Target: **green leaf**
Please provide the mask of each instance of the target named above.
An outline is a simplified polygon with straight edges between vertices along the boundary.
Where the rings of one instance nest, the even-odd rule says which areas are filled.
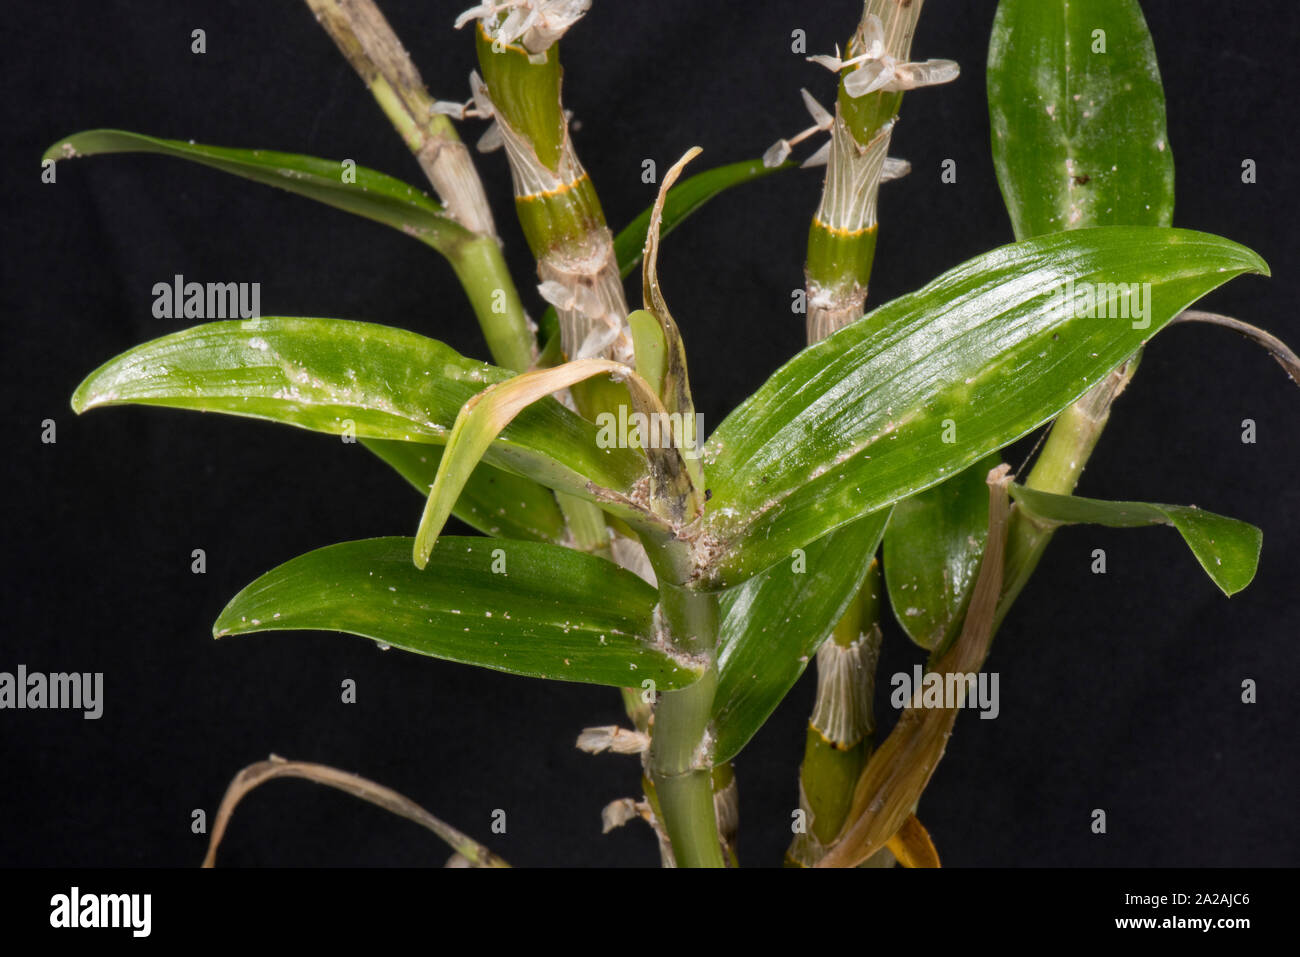
[[[474,235],[446,215],[442,207],[426,194],[390,176],[359,166],[345,169],[343,162],[283,152],[226,148],[152,137],[120,130],[100,129],[81,132],[61,139],[47,150],[43,158],[57,160],[85,156],[133,152],[158,154],[188,160],[267,185],[274,186],[393,227],[444,252],[460,241],[471,239]]]
[[[552,491],[536,482],[481,463],[471,474],[453,509],[453,514],[462,521],[489,536],[564,544],[567,539],[565,521]],[[362,438],[361,443],[405,478],[423,497],[427,497],[443,454],[444,447],[420,443]]]
[[[461,407],[484,388],[512,377],[508,371],[462,357],[448,346],[407,331],[375,324],[329,319],[268,317],[250,320],[213,322],[169,335],[129,350],[92,373],[77,389],[71,404],[77,413],[106,405],[147,404],[260,418],[332,434],[354,433],[356,437],[444,444]],[[550,399],[526,410],[493,444],[485,459],[491,464],[590,499],[589,483],[622,492],[645,472],[645,459],[637,450],[597,448],[595,426]]]
[[[430,491],[414,542],[413,560],[418,567],[423,568],[430,552],[473,470],[512,421],[538,402],[551,402],[551,394],[598,375],[614,374],[622,376],[639,411],[650,412],[649,404],[658,405],[658,399],[648,384],[631,369],[611,360],[591,358],[566,363],[550,369],[533,370],[492,385],[470,398],[459,412],[447,441],[447,448]],[[657,463],[666,458],[679,459],[678,451],[652,448],[649,476],[651,505],[656,499],[655,478],[661,471]],[[634,508],[626,497],[629,510]]]
[[[879,543],[888,514],[882,511],[842,528],[807,546],[801,563],[805,570],[798,573],[794,560],[783,561],[722,594],[718,658],[719,682],[714,701],[715,765],[731,760],[752,738],[795,683],[844,612],[862,584]]]
[[[795,356],[724,421],[707,444],[705,461],[712,493],[704,529],[708,549],[718,555],[711,572],[716,585],[735,584],[846,523],[935,485],[1049,420],[1117,366],[1190,303],[1242,272],[1268,273],[1263,259],[1245,247],[1205,233],[1154,227],[1103,227],[1056,233],[996,249],[954,268],[918,291],[887,304]],[[1136,294],[1118,301],[1146,319],[1079,317],[1063,303],[1067,280],[1077,294],[1100,284],[1133,283]],[[956,424],[955,443],[946,442],[945,419]]]
[[[695,212],[720,193],[737,186],[756,181],[779,171],[796,168],[798,164],[790,160],[775,167],[765,167],[760,158],[720,166],[691,176],[672,186],[664,204],[660,234],[661,240]],[[615,255],[621,276],[625,278],[640,265],[654,204],[651,204],[616,236],[614,242]],[[554,306],[545,311],[540,322],[543,340],[549,341],[558,329]]]
[[[1173,169],[1165,125],[1165,103],[1152,43],[1138,4],[1129,0],[1001,0],[990,43],[988,85],[995,168],[1018,240],[1063,229],[1111,225],[1170,225],[1173,211]],[[988,514],[985,474],[997,462],[990,459],[896,507],[885,537],[886,579],[896,617],[913,640],[930,651],[946,645],[960,625],[982,552]],[[1092,51],[1103,40],[1092,31],[1104,30],[1105,54]]]
[[[931,651],[946,644],[960,628],[978,573],[988,529],[988,472],[1001,463],[1001,457],[994,452],[953,478],[895,504],[884,538],[884,577],[892,608],[901,627],[917,645]]]
[[[301,555],[262,576],[234,597],[214,624],[214,637],[263,631],[325,630],[356,634],[403,650],[520,675],[619,686],[653,680],[661,690],[676,689],[699,677],[655,647],[653,613],[658,594],[638,577],[602,559],[555,545],[468,537],[443,537],[431,555],[428,573],[411,565],[412,539],[390,537],[342,543]]]
[[[989,49],[988,88],[995,168],[1017,239],[1083,226],[1171,224],[1174,198],[1173,164],[1166,128],[1165,101],[1152,40],[1137,0],[1000,0]]]
[[[1011,495],[1031,519],[1046,525],[1095,524],[1119,528],[1127,528],[1163,524],[1172,525],[1180,534],[1208,575],[1225,594],[1231,596],[1246,587],[1256,574],[1263,534],[1255,526],[1191,506],[1176,506],[1135,502],[1116,502],[1053,494],[1012,484]]]
[[[631,312],[628,317],[628,321],[633,340],[636,369],[658,395],[663,396],[663,385],[667,359],[667,345],[664,331],[654,314],[646,310],[638,309]]]

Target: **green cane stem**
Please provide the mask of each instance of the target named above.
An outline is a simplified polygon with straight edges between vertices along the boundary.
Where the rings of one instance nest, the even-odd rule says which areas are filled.
[[[862,316],[877,243],[877,193],[902,93],[882,91],[851,98],[841,78],[832,128],[831,158],[821,204],[810,226],[806,266],[807,336],[812,344]],[[869,717],[881,632],[879,621],[880,569],[874,560],[865,583],[817,658],[819,696],[808,728],[800,774],[801,807],[807,816],[805,833],[797,834],[786,854],[787,866],[813,866],[839,832],[849,810],[855,784],[874,746],[871,730],[846,735],[842,730],[819,726],[819,718],[849,704],[828,699],[844,691],[839,683],[826,681],[824,669],[832,664],[853,674],[860,686],[853,689]],[[906,62],[923,0],[904,5],[892,0],[866,0],[860,27],[848,45],[847,59],[862,53],[862,37],[868,15],[879,16],[884,29],[885,53]],[[858,184],[860,192],[845,192],[845,183]]]
[[[602,354],[635,364],[627,322],[628,309],[608,228],[594,184],[583,169],[571,142],[563,108],[558,44],[532,56],[520,46],[495,41],[480,22],[476,31],[478,57],[484,84],[506,145],[515,187],[515,204],[521,226],[538,264],[539,279],[559,284],[573,296],[573,306],[557,306],[563,354],[571,359],[596,327],[595,308],[618,324],[618,333]],[[659,580],[666,637],[681,653],[704,656],[710,663],[703,677],[685,690],[660,693],[654,711],[647,797],[667,832],[677,866],[725,866],[715,812],[713,774],[701,747],[707,733],[717,674],[711,662],[717,631],[717,597],[682,587],[688,576],[688,559],[680,542],[645,543]],[[600,377],[571,390],[578,410],[590,419],[629,404],[626,388]],[[604,531],[579,521],[578,503],[562,502],[576,537],[598,538]],[[625,707],[634,723],[645,722],[637,689],[624,689]]]

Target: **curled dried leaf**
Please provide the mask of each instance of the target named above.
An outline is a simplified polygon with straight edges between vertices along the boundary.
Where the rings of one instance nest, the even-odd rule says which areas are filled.
[[[297,777],[343,791],[421,825],[431,831],[456,851],[446,866],[495,867],[509,867],[508,863],[471,838],[437,818],[398,792],[362,777],[329,766],[305,762],[290,761],[271,754],[270,759],[244,767],[232,780],[218,810],[202,868],[215,867],[216,853],[236,806],[252,790],[273,779],[284,777]],[[454,863],[458,858],[466,863]]]
[[[1218,325],[1237,332],[1267,349],[1293,382],[1300,385],[1300,357],[1283,341],[1262,329],[1231,317],[1220,314],[1198,310],[1185,310],[1172,321],[1181,323],[1196,322]]]

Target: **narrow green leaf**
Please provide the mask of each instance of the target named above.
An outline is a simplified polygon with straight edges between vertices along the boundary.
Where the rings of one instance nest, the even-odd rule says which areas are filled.
[[[687,177],[671,187],[667,194],[663,209],[660,235],[661,241],[687,218],[720,193],[737,186],[754,182],[776,172],[797,167],[797,163],[789,160],[775,167],[765,167],[761,158],[724,165]],[[650,205],[617,235],[614,242],[616,257],[622,277],[628,276],[641,262],[654,205]]]
[[[896,504],[884,535],[884,577],[894,615],[907,635],[919,646],[931,651],[946,644],[959,630],[977,577],[988,529],[988,472],[1001,463],[1001,456],[994,452],[951,479]]]
[[[326,630],[355,634],[403,650],[520,675],[619,686],[653,680],[661,690],[680,688],[699,676],[656,648],[653,621],[657,592],[637,577],[602,559],[559,546],[538,543],[449,536],[442,539],[431,555],[427,574],[416,569],[410,560],[413,543],[410,538],[381,538],[337,544],[302,555],[265,574],[234,597],[214,624],[214,637],[263,631]]]
[[[486,387],[512,377],[508,371],[465,358],[442,343],[396,328],[343,320],[267,317],[253,320],[212,322],[143,344],[115,358],[90,375],[76,390],[71,404],[77,413],[107,405],[142,404],[225,413],[269,420],[332,434],[434,444],[445,443],[461,406]],[[493,444],[485,459],[491,464],[585,497],[593,497],[587,482],[622,492],[644,474],[645,459],[637,450],[597,448],[595,426],[551,399],[526,410]]]
[[[715,765],[730,760],[739,753],[784,698],[836,624],[863,583],[881,537],[889,513],[881,511],[835,531],[806,547],[802,559],[794,555],[722,594],[718,658],[719,682],[714,701]]]
[[[453,509],[453,514],[462,521],[484,533],[495,537],[565,544],[567,538],[564,517],[551,490],[526,478],[481,463],[472,472]],[[362,438],[361,443],[405,478],[425,498],[431,488],[445,447],[421,443]]]
[[[1031,519],[1048,525],[1095,524],[1119,528],[1127,528],[1163,524],[1172,525],[1180,534],[1208,575],[1225,594],[1231,596],[1246,587],[1256,574],[1263,533],[1255,526],[1191,506],[1179,506],[1134,502],[1117,502],[1053,494],[1012,484],[1011,495]]]
[[[988,86],[995,171],[1018,239],[1081,226],[1171,224],[1174,198],[1173,162],[1166,129],[1165,101],[1151,36],[1136,0],[1000,0],[989,49]]]
[[[441,206],[426,194],[394,178],[364,167],[303,155],[263,150],[234,149],[152,137],[120,130],[102,129],[80,132],[61,139],[48,149],[42,158],[58,160],[86,156],[119,153],[152,153],[188,160],[267,185],[274,186],[393,227],[444,252],[457,242],[473,238],[473,234],[447,216]]]
[[[1056,233],[996,249],[954,268],[918,291],[887,304],[795,356],[720,425],[704,452],[712,495],[705,525],[709,548],[719,555],[711,570],[718,584],[735,584],[843,524],[933,486],[1049,420],[1127,358],[1187,305],[1242,272],[1268,273],[1263,259],[1245,247],[1205,233],[1154,227],[1105,227]],[[1106,318],[1089,316],[1076,296],[1101,289]],[[1105,290],[1117,283],[1133,284],[1109,302]],[[946,441],[948,420],[955,428],[955,442]]]

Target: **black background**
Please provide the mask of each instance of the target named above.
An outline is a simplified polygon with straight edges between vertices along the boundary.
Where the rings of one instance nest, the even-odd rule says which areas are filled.
[[[0,670],[105,671],[105,716],[92,722],[74,712],[0,711],[0,865],[196,865],[207,838],[190,833],[191,809],[213,812],[232,773],[271,752],[351,769],[396,788],[522,865],[655,865],[658,853],[643,825],[600,836],[600,806],[638,789],[634,759],[577,753],[577,731],[623,717],[613,689],[538,682],[377,649],[370,642],[328,634],[263,635],[212,642],[209,625],[238,588],[283,560],[335,541],[414,532],[421,500],[362,447],[266,423],[135,407],[74,417],[67,399],[84,374],[122,350],[185,325],[151,316],[152,284],[169,278],[261,282],[263,314],[334,316],[403,325],[484,356],[473,317],[446,263],[396,232],[267,188],[163,157],[107,157],[60,164],[56,185],[41,184],[39,154],[62,134],[103,125],[210,143],[346,157],[419,183],[420,172],[361,84],[301,3],[54,2],[11,5],[4,19],[4,352],[6,555]],[[947,865],[1294,865],[1297,571],[1297,391],[1263,352],[1220,329],[1178,327],[1157,338],[1111,423],[1079,490],[1091,496],[1194,503],[1260,524],[1266,532],[1259,576],[1247,591],[1225,600],[1170,530],[1063,530],[999,636],[988,668],[1001,672],[1001,718],[962,717],[920,811]],[[694,168],[753,156],[806,125],[800,85],[830,104],[834,77],[790,52],[791,29],[806,29],[810,52],[827,52],[852,31],[857,3],[598,2],[564,42],[566,102],[581,123],[574,139],[616,229],[654,199],[640,164],[653,157],[661,170],[696,143],[706,151]],[[1238,279],[1205,302],[1295,340],[1297,160],[1292,141],[1300,17],[1292,3],[1146,2],[1167,92],[1178,192],[1177,225],[1223,234],[1259,250],[1276,276]],[[667,240],[660,271],[689,348],[696,400],[711,427],[803,343],[802,320],[789,314],[821,172],[788,173],[718,199]],[[930,1],[913,49],[916,57],[954,57],[964,69],[956,84],[907,96],[892,153],[912,160],[914,174],[885,188],[871,302],[879,304],[1012,237],[990,161],[983,63],[995,3]],[[430,865],[447,854],[428,834],[352,799],[302,782],[276,782],[243,804],[222,851],[225,865]],[[740,759],[743,863],[776,864],[785,848],[813,682],[807,675]],[[450,30],[461,2],[387,2],[382,4],[436,96],[464,98],[473,57],[469,35]],[[513,218],[504,156],[480,161],[515,275],[536,313],[532,262]],[[909,668],[919,657],[891,621],[881,673]],[[1088,572],[1094,547],[1107,549],[1110,574]],[[1091,809],[1107,810],[1109,834],[1090,833]],[[1242,679],[1259,682],[1259,704],[1240,703]],[[359,703],[339,703],[342,679],[358,681]],[[191,549],[207,550],[207,575],[190,573]],[[507,810],[508,834],[490,835],[490,813]],[[44,418],[57,419],[57,445],[39,442]],[[940,184],[943,159],[957,160],[958,183]],[[1257,421],[1258,444],[1241,444],[1242,419]],[[189,52],[193,28],[206,29],[207,54]],[[1240,182],[1245,157],[1258,161],[1258,184]]]

